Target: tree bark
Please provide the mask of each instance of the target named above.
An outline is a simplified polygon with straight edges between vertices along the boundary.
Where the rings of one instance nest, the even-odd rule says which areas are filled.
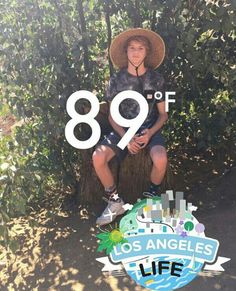
[[[151,25],[151,30],[154,31],[155,31],[157,20],[156,14],[156,10],[153,10],[152,14]]]
[[[114,71],[113,65],[111,61],[109,52],[111,43],[112,34],[111,30],[110,17],[110,8],[109,3],[108,1],[104,1],[104,5],[105,17],[107,29],[108,41],[108,46],[107,44],[109,57],[108,60],[109,58],[109,65],[110,75],[112,75]]]
[[[87,32],[86,25],[83,8],[82,0],[78,0],[77,3],[77,7],[80,20],[80,25],[82,36],[82,44],[84,52],[84,63],[85,71],[88,72],[89,72],[90,67],[89,66],[89,58],[88,43],[87,39],[88,35]]]
[[[141,19],[140,8],[140,4],[139,0],[135,0],[135,4],[134,15],[134,27],[141,27]]]

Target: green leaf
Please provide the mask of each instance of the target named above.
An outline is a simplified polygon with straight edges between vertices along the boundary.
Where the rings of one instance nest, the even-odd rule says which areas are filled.
[[[40,182],[42,178],[41,177],[40,175],[36,174],[35,173],[35,178],[38,179],[36,180]]]
[[[3,171],[7,170],[10,166],[10,164],[8,163],[3,163],[0,167],[1,170]]]
[[[99,244],[98,249],[97,247],[97,252],[102,252],[105,248],[106,250],[106,245],[104,244]]]
[[[107,239],[108,236],[109,238],[109,233],[98,233],[100,234],[96,235],[96,237],[102,240]]]
[[[17,169],[16,168],[13,164],[10,168],[12,170],[10,171],[16,172]]]
[[[106,254],[109,255],[109,253],[113,250],[114,244],[115,243],[111,243],[107,246],[106,250]]]
[[[12,252],[15,253],[19,247],[19,243],[15,240],[11,240],[9,243],[9,247]]]
[[[7,227],[3,225],[0,225],[0,235],[3,239],[5,235],[5,234],[7,230]]]
[[[10,221],[10,217],[9,216],[6,212],[1,209],[0,214],[1,212],[2,217],[4,222],[6,222]]]
[[[0,181],[1,183],[4,182],[8,180],[8,176],[6,175],[4,175],[0,177]]]

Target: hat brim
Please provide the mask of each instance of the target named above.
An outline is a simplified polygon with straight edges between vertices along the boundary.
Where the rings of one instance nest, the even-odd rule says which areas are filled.
[[[130,29],[121,33],[117,36],[115,38],[112,42],[110,48],[109,55],[110,53],[110,58],[114,66],[120,69],[128,66],[127,54],[125,51],[124,46],[129,38],[133,36],[144,36],[150,41],[151,45],[151,52],[147,56],[145,60],[146,65],[154,69],[160,66],[165,56],[165,44],[163,40],[160,35],[150,30],[146,29],[138,28],[133,28],[135,29]]]

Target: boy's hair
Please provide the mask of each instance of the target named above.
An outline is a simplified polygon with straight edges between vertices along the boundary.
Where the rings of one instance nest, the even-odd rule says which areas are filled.
[[[150,42],[146,37],[142,36],[135,35],[135,36],[130,37],[126,42],[124,46],[125,53],[126,51],[127,53],[127,49],[128,47],[131,42],[132,41],[136,41],[141,43],[145,46],[147,54],[148,55],[151,51],[151,44]]]

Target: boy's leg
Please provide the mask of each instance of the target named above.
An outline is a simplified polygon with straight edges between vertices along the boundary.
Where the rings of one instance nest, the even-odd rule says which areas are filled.
[[[156,185],[160,185],[165,175],[167,164],[167,155],[165,147],[164,147],[160,145],[155,145],[157,146],[153,146],[150,151],[150,156],[152,160],[153,164],[150,177],[151,182]]]
[[[108,203],[106,208],[96,222],[99,225],[103,225],[107,224],[111,222],[115,219],[117,215],[122,215],[125,211],[123,207],[124,203],[122,199],[118,195],[113,175],[109,167],[109,162],[116,154],[120,162],[125,156],[127,151],[123,151],[115,146],[118,142],[120,138],[115,133],[111,133],[93,153],[93,164],[96,172],[99,178],[105,189],[106,199]],[[107,145],[112,145],[112,147]]]
[[[94,152],[92,157],[93,159],[93,163],[96,173],[104,187],[105,188],[110,188],[115,184],[114,182],[114,178],[108,164],[109,162],[115,155],[114,151],[109,147],[104,145],[100,145]]]
[[[157,132],[152,138],[149,143],[148,146],[150,152],[150,156],[153,163],[151,172],[150,177],[150,183],[149,190],[143,193],[143,196],[148,197],[158,196],[159,192],[161,183],[162,182],[165,175],[168,160],[167,157],[167,153],[165,147],[165,143],[163,138],[161,134]]]

